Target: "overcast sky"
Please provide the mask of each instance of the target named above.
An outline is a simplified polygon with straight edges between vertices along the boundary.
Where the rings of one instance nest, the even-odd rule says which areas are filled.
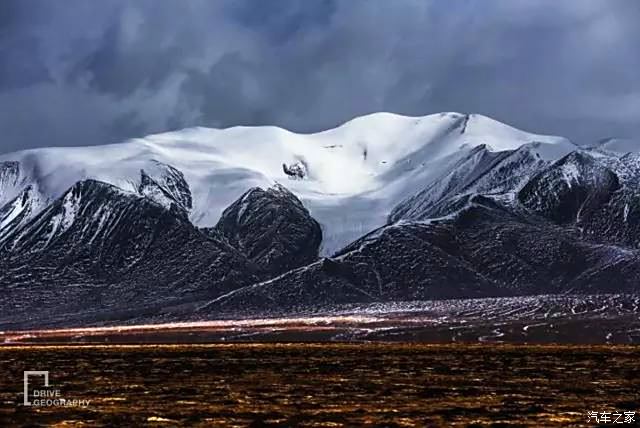
[[[382,110],[411,115],[450,111],[482,113],[525,130],[566,136],[578,143],[590,143],[607,136],[640,136],[640,0],[248,0],[244,1],[204,0],[93,0],[1,0],[0,5],[0,153],[35,147],[104,144],[142,135],[195,125],[218,127],[273,124],[304,133],[325,129],[363,114]]]

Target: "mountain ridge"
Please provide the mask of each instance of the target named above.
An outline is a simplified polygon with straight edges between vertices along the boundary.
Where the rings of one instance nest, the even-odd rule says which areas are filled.
[[[20,308],[11,323],[34,322],[28,312],[44,304],[38,292],[54,305],[43,312],[43,322],[106,322],[110,319],[159,320],[210,319],[228,311],[239,317],[331,305],[575,293],[636,293],[640,274],[640,193],[640,159],[637,154],[622,154],[575,146],[566,139],[525,133],[482,116],[446,113],[417,118],[385,114],[363,117],[305,139],[286,140],[287,133],[272,127],[219,130],[192,129],[102,148],[45,150],[39,155],[0,157],[0,283],[7,291],[2,309],[15,305]],[[55,198],[52,189],[80,177]]]
[[[79,180],[90,178],[109,183],[129,191],[136,191],[140,184],[140,170],[153,171],[158,163],[168,165],[182,172],[192,194],[192,207],[187,215],[197,227],[214,227],[225,209],[250,187],[266,188],[278,183],[283,184],[297,196],[322,226],[325,237],[321,251],[323,255],[328,255],[360,236],[363,232],[384,225],[392,208],[408,194],[422,190],[424,184],[439,177],[440,172],[476,146],[484,144],[489,151],[512,150],[528,143],[539,142],[566,147],[576,147],[564,138],[529,134],[483,116],[446,113],[417,117],[402,116],[390,113],[375,113],[351,120],[335,128],[312,134],[298,134],[274,127],[237,127],[222,129],[192,128],[130,140],[117,144],[90,147],[34,149],[0,156],[0,165],[5,161],[18,162],[21,168],[21,186],[36,183],[47,201],[52,201]],[[294,165],[302,162],[308,165],[307,177],[301,180],[293,180],[283,172],[282,165]],[[359,213],[357,222],[351,221],[342,215],[345,208]],[[0,188],[0,207],[8,202],[8,192]]]

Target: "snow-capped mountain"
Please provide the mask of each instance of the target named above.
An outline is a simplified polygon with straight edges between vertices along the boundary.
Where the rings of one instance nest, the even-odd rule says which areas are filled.
[[[575,226],[584,238],[635,249],[640,248],[640,155],[633,153],[620,156],[605,156],[596,150],[595,152],[574,152],[544,169],[524,186],[518,196],[521,203],[531,211],[547,218],[558,224]]]
[[[19,318],[54,319],[64,314],[82,317],[86,312],[98,320],[98,314],[130,313],[165,307],[177,299],[184,301],[213,297],[261,279],[258,268],[227,243],[208,237],[181,216],[150,199],[103,182],[85,180],[77,183],[24,226],[12,232],[0,249],[0,287],[3,291],[1,313],[13,320]]]
[[[636,153],[640,151],[640,139],[622,138],[606,138],[593,145],[592,148],[608,151],[621,154],[632,153]]]
[[[524,184],[542,168],[576,149],[573,145],[567,142],[552,144],[536,142],[525,144],[514,150],[492,151],[484,145],[477,146],[455,162],[448,171],[432,181],[424,189],[402,201],[395,207],[390,216],[391,223],[402,220],[417,220],[444,216],[450,213],[452,200],[463,196],[477,194],[494,194],[511,199]]]
[[[143,321],[206,318],[295,311],[319,305],[568,293],[636,293],[640,277],[640,156],[596,148],[580,148],[564,138],[529,134],[482,116],[447,113],[416,118],[380,113],[354,119],[338,128],[314,134],[297,134],[278,128],[187,129],[100,147],[39,149],[0,156],[0,285],[4,291],[0,307],[5,315],[0,325],[62,325],[130,320]],[[33,319],[33,310],[40,310],[41,318]]]
[[[6,203],[0,210],[0,243],[9,235],[11,231],[19,229],[27,224],[39,212],[46,207],[46,202],[37,189],[36,184],[31,185],[27,185],[18,196]]]
[[[195,128],[155,135],[118,144],[97,147],[36,149],[0,156],[0,207],[29,185],[37,186],[42,193],[42,200],[53,201],[79,180],[96,179],[135,192],[144,191],[148,181],[139,171],[144,170],[149,177],[172,176],[167,168],[173,168],[181,173],[192,194],[192,201],[178,200],[177,205],[188,209],[191,222],[200,227],[214,227],[225,208],[251,187],[269,187],[279,182],[300,198],[323,229],[322,254],[328,255],[375,228],[384,225],[391,210],[399,201],[420,190],[452,169],[476,147],[482,145],[487,152],[514,150],[525,144],[539,145],[538,151],[555,158],[576,147],[564,138],[529,134],[483,116],[446,113],[420,117],[408,117],[387,113],[377,113],[355,119],[334,129],[314,134],[296,134],[277,127],[237,127],[226,129]],[[155,195],[163,199],[166,187]],[[160,165],[165,165],[165,172],[158,171]],[[179,177],[175,186],[183,186]],[[291,175],[293,166],[298,173]]]

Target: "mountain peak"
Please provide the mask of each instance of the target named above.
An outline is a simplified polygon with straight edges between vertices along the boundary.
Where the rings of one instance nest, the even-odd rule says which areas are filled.
[[[131,192],[143,194],[166,207],[173,204],[198,227],[214,227],[224,210],[250,187],[267,188],[280,181],[290,190],[322,225],[329,238],[323,247],[328,253],[347,243],[366,229],[382,226],[394,206],[407,195],[419,191],[468,155],[469,151],[481,146],[492,152],[509,151],[536,142],[549,146],[570,145],[565,138],[526,133],[481,115],[450,112],[417,117],[381,112],[358,117],[332,129],[312,134],[299,134],[275,127],[239,127],[223,129],[194,128],[154,135],[113,145],[81,148],[38,149],[0,156],[0,160],[31,166],[25,170],[38,172],[25,176],[25,185],[38,180],[47,200],[55,200],[78,180],[92,179],[108,183]],[[290,174],[293,166],[304,166],[304,174]],[[345,210],[358,214],[353,220],[344,214]]]
[[[265,190],[255,187],[249,190],[225,210],[215,229],[228,242],[265,271],[278,275],[288,270],[302,266],[316,259],[322,238],[322,232],[320,226],[312,217],[296,196],[279,183]]]

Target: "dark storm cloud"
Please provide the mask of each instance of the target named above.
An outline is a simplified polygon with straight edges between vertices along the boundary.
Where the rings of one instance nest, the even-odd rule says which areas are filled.
[[[229,1],[219,0],[89,1],[4,0],[0,6],[0,152],[38,146],[102,144],[144,134],[195,125],[218,126],[273,124],[304,132],[321,130],[362,114],[383,110],[415,115],[451,110],[483,113],[527,130],[565,135],[583,144],[610,135],[640,136],[640,25],[640,3],[636,0],[463,0],[449,1],[317,0]]]

